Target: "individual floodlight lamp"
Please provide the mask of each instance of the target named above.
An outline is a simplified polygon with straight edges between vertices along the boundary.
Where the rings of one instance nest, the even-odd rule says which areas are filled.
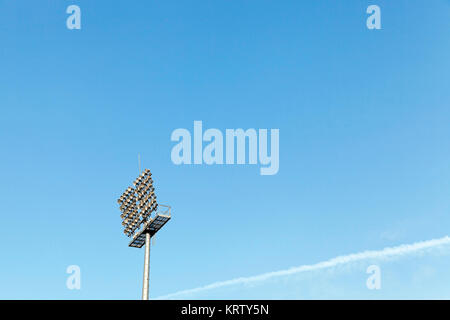
[[[145,243],[145,254],[143,284],[142,299],[148,301],[149,283],[149,270],[150,248],[150,240],[171,218],[171,207],[166,205],[157,204],[155,190],[153,183],[152,175],[149,169],[145,169],[133,183],[134,187],[128,187],[117,201],[121,212],[122,225],[124,234],[131,238],[129,245],[130,247],[141,248]]]

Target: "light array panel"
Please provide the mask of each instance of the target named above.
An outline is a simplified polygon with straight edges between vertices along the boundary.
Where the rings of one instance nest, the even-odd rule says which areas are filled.
[[[155,189],[153,185],[152,175],[149,169],[145,169],[142,173],[133,183],[134,187],[128,187],[126,191],[119,197],[118,202],[120,206],[119,208],[121,212],[122,224],[124,228],[124,233],[130,238],[140,227],[151,219],[151,213],[155,211],[158,207],[156,200]]]

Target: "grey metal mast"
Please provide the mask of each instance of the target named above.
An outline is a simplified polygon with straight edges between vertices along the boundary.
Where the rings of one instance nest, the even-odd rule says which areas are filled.
[[[142,300],[148,300],[149,298],[149,280],[150,260],[150,245],[151,245],[150,241],[151,237],[149,232],[146,233],[145,254],[144,268],[143,283]]]

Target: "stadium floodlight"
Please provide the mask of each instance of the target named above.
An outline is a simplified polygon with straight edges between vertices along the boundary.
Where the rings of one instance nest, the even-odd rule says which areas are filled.
[[[128,187],[122,195],[117,200],[121,214],[123,230],[124,234],[131,238],[129,245],[130,247],[141,248],[145,243],[145,254],[143,283],[142,300],[148,300],[149,288],[149,273],[150,245],[151,239],[171,218],[171,207],[166,205],[157,204],[155,190],[153,183],[152,175],[149,169],[145,169],[133,183],[134,187]]]

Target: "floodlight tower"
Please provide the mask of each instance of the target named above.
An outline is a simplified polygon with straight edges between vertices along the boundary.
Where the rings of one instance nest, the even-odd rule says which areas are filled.
[[[141,248],[145,243],[145,253],[142,300],[148,300],[149,294],[149,280],[150,258],[150,245],[151,237],[155,235],[171,218],[171,207],[166,205],[158,204],[156,201],[155,189],[153,185],[152,175],[149,169],[145,169],[133,183],[134,187],[128,187],[118,200],[120,207],[122,222],[124,229],[124,233],[131,238],[129,245],[130,247]]]

